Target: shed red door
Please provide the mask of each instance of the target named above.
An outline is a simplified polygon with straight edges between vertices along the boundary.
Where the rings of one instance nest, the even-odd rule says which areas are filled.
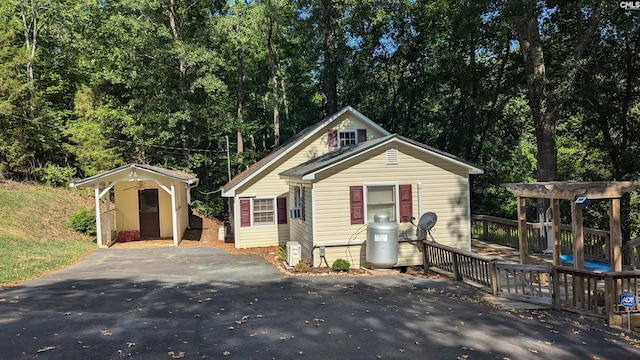
[[[146,189],[138,191],[139,207],[140,237],[143,238],[160,238],[159,212],[158,189]]]

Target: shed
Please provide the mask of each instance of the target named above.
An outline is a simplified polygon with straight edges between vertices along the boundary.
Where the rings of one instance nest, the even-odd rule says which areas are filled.
[[[149,239],[172,238],[175,246],[179,245],[182,235],[189,225],[189,219],[190,189],[196,187],[199,181],[195,176],[179,171],[148,165],[133,163],[90,177],[72,182],[69,187],[80,189],[85,188],[94,188],[95,199],[97,238],[98,247],[108,247],[114,243],[120,231],[139,231],[140,238]]]

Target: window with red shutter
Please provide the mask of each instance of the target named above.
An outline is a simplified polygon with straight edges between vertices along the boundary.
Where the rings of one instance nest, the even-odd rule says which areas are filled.
[[[284,197],[279,197],[281,198],[277,198],[277,223],[280,224],[287,224],[287,199]]]
[[[364,224],[364,210],[363,187],[361,186],[352,186],[349,188],[350,194],[350,210],[351,224]]]
[[[400,218],[400,222],[409,222],[412,215],[412,188],[410,184],[408,185],[399,185],[399,190]]]
[[[246,227],[251,225],[251,203],[250,199],[240,199],[240,220],[241,224],[240,224],[242,227]]]

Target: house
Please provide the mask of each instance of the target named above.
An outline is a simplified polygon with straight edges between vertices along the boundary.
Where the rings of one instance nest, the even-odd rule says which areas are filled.
[[[196,187],[199,181],[195,176],[182,172],[148,165],[136,164],[130,164],[90,177],[70,183],[70,187],[81,189],[86,188],[94,189],[95,197],[96,219],[97,235],[97,243],[99,247],[106,247],[112,245],[115,241],[119,232],[126,231],[138,231],[141,239],[149,239],[172,238],[175,246],[179,245],[183,234],[189,224],[189,217],[190,189]]]
[[[375,213],[387,213],[392,221],[399,225],[399,266],[423,264],[419,243],[422,238],[410,220],[428,211],[435,212],[439,218],[433,234],[438,242],[466,250],[470,249],[470,203],[469,175],[483,173],[479,167],[454,156],[398,135],[391,134],[351,107],[346,107],[337,113],[306,129],[281,147],[232,180],[223,188],[223,196],[229,197],[234,240],[237,247],[284,245],[289,240],[301,243],[301,256],[315,266],[329,266],[338,258],[346,259],[355,267],[365,266],[366,224],[372,221]]]

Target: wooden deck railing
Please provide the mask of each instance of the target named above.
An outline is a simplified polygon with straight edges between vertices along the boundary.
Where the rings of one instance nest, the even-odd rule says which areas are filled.
[[[494,295],[551,306],[559,310],[573,311],[602,318],[610,325],[622,326],[627,310],[618,305],[618,296],[623,292],[632,292],[640,299],[640,270],[608,273],[578,269],[561,266],[505,264],[489,258],[432,242],[423,240],[424,272],[432,271],[452,277],[457,281],[464,281],[472,283]],[[635,326],[640,326],[640,304],[629,310],[635,319]]]
[[[519,248],[518,225],[517,221],[484,215],[476,215],[472,217],[472,236],[478,239],[500,244],[518,249]],[[588,228],[584,228],[584,250],[585,258],[593,260],[607,261],[607,247],[609,243],[609,231]],[[542,251],[546,249],[547,245],[544,239],[541,235],[539,223],[534,223],[528,222],[526,227],[529,249],[533,251]],[[571,225],[560,225],[561,235],[562,253],[573,254],[573,237]]]
[[[470,281],[483,287],[488,291],[493,292],[492,285],[497,283],[495,279],[495,267],[491,264],[497,260],[487,258],[473,253],[467,252],[429,241],[423,241],[424,246],[423,250],[425,272],[429,270],[453,277],[457,281]]]

